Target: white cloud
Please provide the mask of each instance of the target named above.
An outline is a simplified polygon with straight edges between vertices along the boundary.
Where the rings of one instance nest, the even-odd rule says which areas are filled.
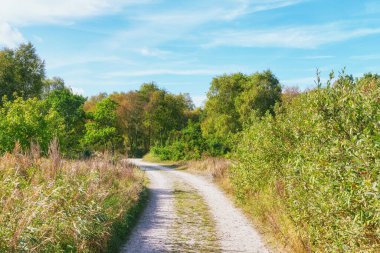
[[[197,29],[205,25],[220,22],[230,22],[248,14],[280,8],[296,4],[307,1],[308,0],[215,0],[207,1],[194,1],[192,5],[185,8],[181,4],[181,8],[177,8],[160,11],[147,11],[140,13],[133,13],[131,20],[136,24],[129,29],[121,30],[114,36],[110,38],[108,44],[111,48],[116,49],[124,48],[126,43],[130,44],[134,42],[142,43],[147,47],[154,47],[168,41],[179,39],[191,41],[193,45],[198,44],[199,40],[202,36],[197,33]]]
[[[34,24],[71,23],[78,19],[111,13],[121,10],[125,5],[132,4],[140,4],[150,1],[148,0],[63,0],[10,0],[1,1],[0,16],[0,45],[4,45],[10,47],[14,47],[24,40],[22,35],[17,28],[21,26],[29,26]]]
[[[79,55],[78,54],[72,57],[67,58],[63,56],[62,56],[57,57],[56,53],[51,59],[49,58],[46,59],[48,69],[57,69],[65,67],[75,67],[79,65],[84,65],[96,63],[109,63],[107,64],[116,63],[126,65],[132,65],[136,64],[132,61],[121,57],[115,56],[99,56],[93,54],[91,55],[87,54]]]
[[[192,96],[192,99],[195,106],[200,107],[204,106],[205,103],[207,99],[207,96],[205,95],[201,95],[197,96]]]
[[[335,57],[336,56],[328,55],[313,55],[315,56],[310,56],[300,57],[300,59],[314,60],[317,59],[330,59]]]
[[[69,0],[27,0],[29,1],[21,0],[6,0],[1,2],[0,15],[0,20],[8,22],[14,25],[29,25],[32,23],[52,23],[72,21],[75,19],[80,18],[94,16],[116,11],[120,10],[124,5],[145,2],[147,0]]]
[[[380,28],[370,28],[352,27],[352,25],[345,25],[337,23],[333,23],[331,24],[307,26],[287,27],[282,27],[273,29],[233,31],[224,31],[214,35],[212,40],[204,45],[204,47],[230,46],[249,47],[274,47],[297,48],[316,48],[322,45],[351,39],[380,33]]]
[[[351,56],[350,58],[354,60],[366,61],[371,60],[378,60],[380,59],[380,55],[378,54],[372,54],[370,55],[361,55]]]
[[[83,88],[71,87],[70,87],[72,90],[74,94],[81,95],[83,96],[85,94],[85,90]]]
[[[11,27],[8,23],[4,22],[0,22],[0,45],[12,48],[16,46],[20,43],[24,41],[24,39],[22,35],[18,30]]]
[[[168,51],[160,50],[158,49],[142,48],[138,50],[141,55],[145,56],[161,58],[165,58],[166,56],[170,55],[170,52]]]
[[[305,0],[270,0],[264,1],[261,0],[257,1],[253,1],[252,7],[250,11],[251,12],[255,12],[271,10],[285,7],[305,2]]]
[[[219,70],[215,69],[205,69],[201,68],[203,69],[185,69],[181,70],[175,69],[152,69],[140,70],[132,71],[134,70],[124,71],[120,71],[105,73],[102,78],[124,77],[137,77],[144,76],[165,75],[213,75],[222,73],[224,73]]]

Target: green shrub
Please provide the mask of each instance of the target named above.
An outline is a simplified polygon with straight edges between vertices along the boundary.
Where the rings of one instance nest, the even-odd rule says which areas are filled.
[[[328,83],[327,88],[319,88],[302,94],[283,106],[277,106],[275,117],[268,115],[261,120],[254,121],[241,135],[236,155],[239,164],[231,169],[231,177],[234,187],[240,201],[249,203],[251,196],[272,189],[286,206],[287,214],[298,229],[305,242],[305,247],[315,252],[378,252],[380,248],[380,158],[380,78],[376,75],[367,75],[354,81],[352,77],[341,75],[334,84]]]
[[[158,145],[152,147],[151,151],[154,156],[156,156],[162,160],[171,160],[176,161],[181,160],[200,159],[202,155],[206,148],[206,143],[202,136],[200,124],[189,121],[188,126],[180,131],[172,132],[172,137],[168,140],[166,145],[162,146]]]
[[[43,153],[47,153],[48,146],[53,137],[57,137],[61,141],[64,137],[65,131],[64,120],[57,111],[47,105],[46,101],[35,98],[24,100],[20,97],[12,101],[4,100],[3,107],[0,107],[0,154],[11,151],[14,147],[15,143],[18,141],[23,149],[29,148],[32,141],[33,142],[37,143],[41,146]]]

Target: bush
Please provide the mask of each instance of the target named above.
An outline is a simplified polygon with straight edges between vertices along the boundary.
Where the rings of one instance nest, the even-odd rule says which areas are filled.
[[[200,124],[189,121],[187,127],[178,132],[174,132],[167,142],[166,146],[155,145],[157,146],[152,147],[151,151],[154,156],[156,156],[162,160],[171,160],[176,161],[180,160],[201,159],[202,154],[205,150],[206,146],[205,140],[203,139],[201,131]]]
[[[320,88],[301,94],[285,105],[276,107],[276,117],[268,115],[260,121],[255,121],[242,133],[235,157],[239,162],[231,171],[231,178],[236,192],[241,202],[248,203],[255,195],[270,191],[274,193],[276,199],[280,199],[286,208],[287,215],[297,228],[304,242],[304,246],[314,252],[378,252],[380,248],[380,158],[380,77],[375,75],[368,75],[354,81],[352,77],[341,75],[334,84],[328,83],[327,88]]]
[[[13,102],[5,100],[2,109],[0,106],[0,154],[11,151],[14,147],[14,143],[18,142],[24,150],[30,146],[31,142],[36,142],[41,146],[43,153],[47,153],[48,146],[50,141],[54,137],[58,137],[59,140],[63,140],[65,131],[64,120],[58,113],[58,112],[48,106],[46,101],[35,98],[24,100],[19,97],[14,100]]]

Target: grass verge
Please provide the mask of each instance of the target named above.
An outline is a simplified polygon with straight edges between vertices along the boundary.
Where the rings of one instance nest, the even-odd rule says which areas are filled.
[[[137,216],[143,207],[143,201],[146,197],[144,175],[133,166],[123,161],[111,162],[107,159],[98,159],[82,161],[76,161],[62,160],[57,151],[52,151],[49,159],[39,157],[39,154],[23,154],[16,151],[12,154],[6,154],[0,158],[0,252],[116,252],[124,241],[126,234],[137,220]]]

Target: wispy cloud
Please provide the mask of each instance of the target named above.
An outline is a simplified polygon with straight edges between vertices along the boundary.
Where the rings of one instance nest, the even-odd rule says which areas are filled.
[[[181,69],[183,70],[175,69],[150,69],[142,70],[130,71],[132,70],[126,71],[120,71],[105,73],[102,78],[108,79],[106,78],[123,77],[136,77],[145,76],[166,75],[213,75],[223,73],[225,72],[219,69],[209,69],[201,68],[199,69]]]
[[[370,55],[361,55],[351,56],[350,59],[363,61],[374,60],[379,60],[380,58],[380,54],[372,54]]]
[[[0,15],[0,45],[4,45],[8,47],[14,47],[24,40],[23,36],[17,28],[24,26],[29,26],[35,24],[48,24],[71,23],[79,19],[112,13],[119,11],[125,6],[135,4],[143,4],[152,0],[67,0],[63,1],[59,0],[30,0],[26,1],[22,0],[6,0],[1,2]]]
[[[306,26],[284,27],[273,28],[258,30],[224,31],[214,35],[212,40],[203,46],[207,48],[211,47],[224,46],[255,47],[272,47],[295,48],[316,48],[323,45],[347,40],[380,33],[380,28],[358,27],[353,27],[353,25],[335,23],[330,24]]]
[[[139,13],[133,13],[131,20],[134,25],[130,28],[121,30],[114,36],[110,38],[108,44],[113,48],[121,48],[125,46],[125,42],[132,43],[131,38],[140,43],[144,43],[148,47],[175,40],[186,40],[197,45],[201,36],[198,30],[205,26],[231,22],[252,13],[267,11],[301,3],[308,0],[211,0],[209,1],[195,1],[184,8],[182,4],[174,8],[166,9],[159,11],[151,11]]]
[[[116,63],[126,65],[132,65],[136,64],[133,61],[123,58],[116,56],[100,56],[84,54],[85,55],[78,55],[74,57],[66,58],[56,57],[52,59],[47,59],[47,61],[49,69],[57,69],[65,67],[75,67],[79,65],[86,65],[94,63]]]
[[[11,47],[11,48],[24,41],[24,37],[22,35],[18,30],[11,27],[8,23],[0,21],[0,46]]]
[[[330,59],[335,57],[336,56],[328,55],[310,55],[312,56],[308,56],[300,57],[300,59],[312,60],[325,59]]]
[[[59,0],[30,0],[26,1],[22,0],[11,0],[1,1],[0,20],[9,22],[14,25],[29,25],[32,23],[55,23],[65,21],[69,21],[70,22],[78,18],[90,17],[120,10],[124,6],[132,4],[148,2],[145,0],[67,0],[63,1]]]
[[[171,54],[171,52],[163,50],[157,49],[147,48],[145,47],[138,50],[138,51],[141,55],[151,57],[155,57],[160,58],[162,59]]]

